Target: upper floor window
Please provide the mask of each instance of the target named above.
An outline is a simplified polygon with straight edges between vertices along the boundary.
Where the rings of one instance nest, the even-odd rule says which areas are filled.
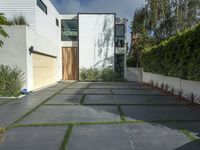
[[[78,39],[78,21],[76,20],[61,20],[61,40],[64,41],[77,41]]]
[[[37,0],[37,4],[40,9],[46,14],[47,14],[47,6],[41,1],[43,0]]]
[[[125,35],[125,25],[123,24],[117,24],[116,23],[115,28],[116,37],[124,37]]]
[[[118,47],[125,47],[125,25],[123,24],[116,24],[115,27],[115,37],[116,35],[115,40],[115,46]]]

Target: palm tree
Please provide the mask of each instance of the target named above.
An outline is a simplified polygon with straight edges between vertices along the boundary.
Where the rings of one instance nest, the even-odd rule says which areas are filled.
[[[3,13],[0,13],[0,35],[4,37],[8,37],[8,35],[4,30],[2,26],[3,25],[12,25],[10,23],[6,18]],[[4,42],[0,40],[0,47],[2,47],[3,43]]]

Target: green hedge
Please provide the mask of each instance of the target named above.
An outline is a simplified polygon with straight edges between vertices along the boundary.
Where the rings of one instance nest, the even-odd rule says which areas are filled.
[[[127,67],[137,67],[137,59],[135,57],[131,56],[132,57],[128,57],[126,63]]]
[[[144,71],[149,72],[166,75],[166,76],[170,76],[179,77],[183,79],[200,81],[200,23],[199,25],[192,29],[193,30],[188,30],[178,34],[165,41],[154,47],[145,50],[142,54],[142,65],[144,69]]]

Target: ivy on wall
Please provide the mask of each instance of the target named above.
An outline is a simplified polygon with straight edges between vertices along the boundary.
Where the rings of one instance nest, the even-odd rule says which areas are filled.
[[[190,30],[187,30],[172,37],[167,40],[162,42],[158,45],[145,50],[142,54],[142,65],[144,69],[144,71],[149,72],[166,75],[166,76],[170,76],[179,77],[183,79],[191,80],[200,81],[200,24],[194,28]]]

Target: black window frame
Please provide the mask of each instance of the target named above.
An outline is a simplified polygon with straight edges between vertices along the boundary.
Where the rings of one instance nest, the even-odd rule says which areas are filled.
[[[60,27],[59,26],[59,21],[56,17],[56,26]]]
[[[61,22],[61,41],[78,41],[78,19],[62,19]],[[64,21],[76,21],[77,23],[77,29],[75,30],[64,30],[67,31],[76,31],[77,32],[77,36],[76,40],[71,39],[73,40],[68,39],[70,40],[63,40],[62,35],[63,30],[62,27],[62,22]]]
[[[125,37],[125,25],[123,24],[115,24],[115,35],[117,37]],[[118,36],[116,33],[117,33],[117,26],[123,26],[123,35],[122,36]]]
[[[115,24],[115,47],[119,47],[120,48],[125,47],[125,24]],[[120,36],[116,34],[117,32],[116,33],[117,29],[117,26],[123,26],[123,35]]]
[[[47,7],[43,1],[41,0],[37,0],[37,5],[47,16],[48,12]],[[42,6],[41,7],[41,5],[42,5]]]

